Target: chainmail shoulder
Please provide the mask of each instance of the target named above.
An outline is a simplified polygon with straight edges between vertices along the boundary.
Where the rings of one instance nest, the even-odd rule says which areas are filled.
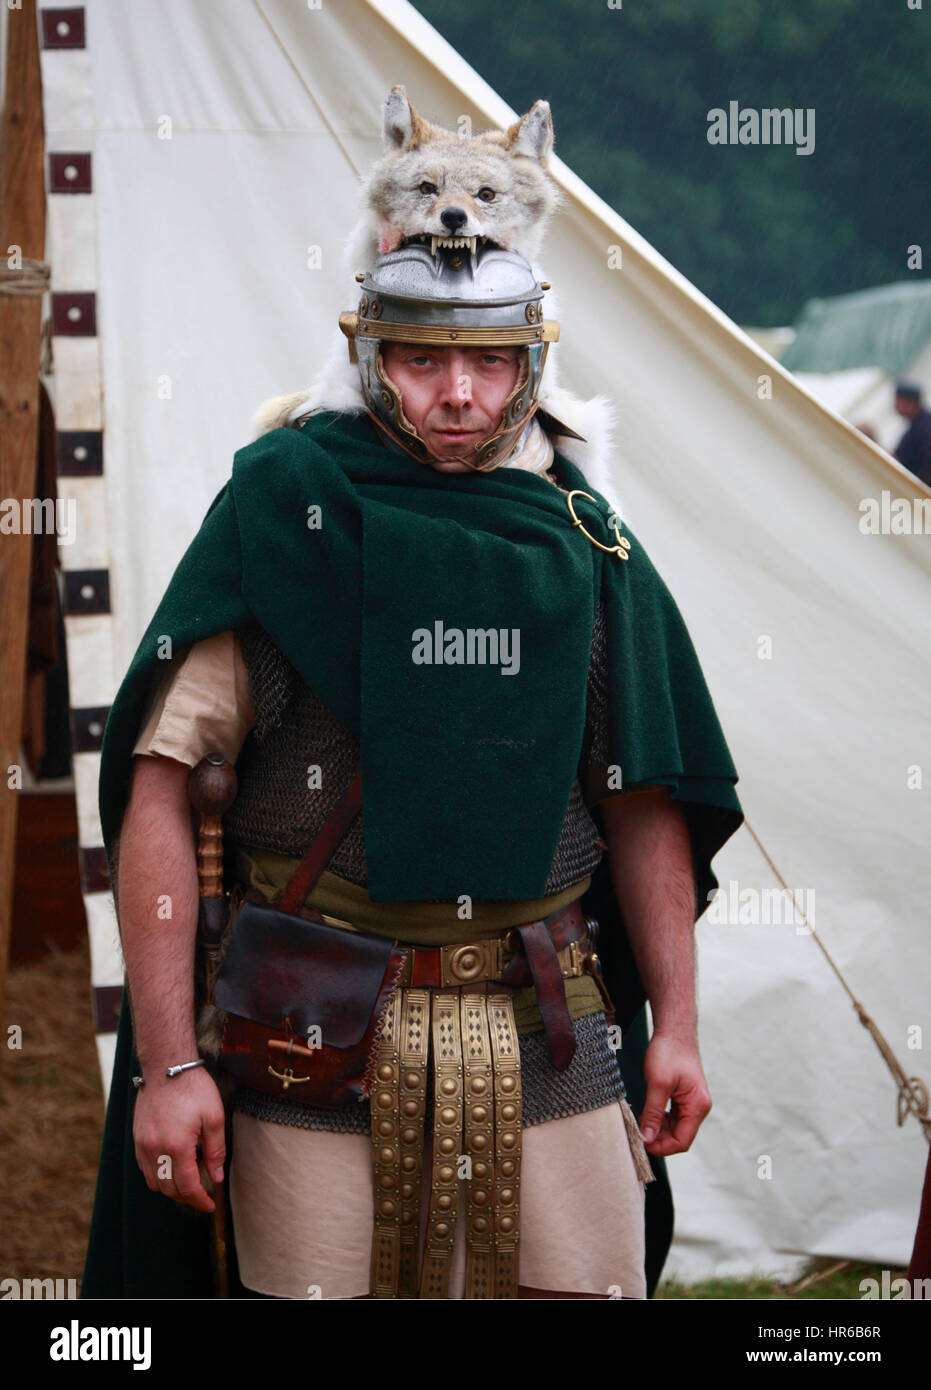
[[[299,674],[283,652],[260,625],[256,624],[238,631],[241,650],[249,672],[255,722],[252,732],[257,743],[264,744],[270,733],[281,721],[287,708],[297,693],[301,682]]]

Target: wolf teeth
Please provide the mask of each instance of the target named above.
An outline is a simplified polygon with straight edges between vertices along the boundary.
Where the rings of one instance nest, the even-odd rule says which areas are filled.
[[[452,249],[469,249],[472,256],[476,254],[478,236],[464,237],[445,237],[431,236],[431,256],[435,257],[437,246]]]

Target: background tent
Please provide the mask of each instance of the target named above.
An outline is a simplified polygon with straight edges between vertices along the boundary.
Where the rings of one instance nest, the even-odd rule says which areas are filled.
[[[779,360],[820,400],[852,423],[873,425],[878,440],[889,452],[893,452],[909,423],[894,411],[894,384],[902,378],[921,386],[926,398],[931,398],[931,281],[912,280],[825,299],[813,299],[805,305],[795,325],[795,336]]]
[[[66,17],[43,9],[42,79],[50,176],[48,257],[52,266],[55,413],[62,444],[61,494],[78,502],[78,537],[62,558],[66,570],[94,575],[104,602],[66,617],[81,854],[100,850],[96,797],[99,739],[107,707],[174,567],[248,436],[248,417],[262,399],[307,384],[328,348],[337,312],[354,302],[355,287],[339,279],[339,252],[355,221],[358,176],[380,149],[380,106],[392,83],[403,82],[420,111],[447,125],[508,126],[516,115],[404,0],[345,0],[317,7],[288,0],[229,0],[220,8],[184,0],[92,0]],[[698,649],[738,768],[748,821],[789,885],[806,893],[819,932],[900,1056],[928,1025],[929,965],[922,934],[929,891],[929,795],[915,770],[928,760],[931,656],[926,613],[931,556],[924,535],[863,535],[858,504],[885,489],[910,498],[926,491],[829,411],[685,280],[557,159],[553,162],[566,202],[548,237],[542,263],[560,292],[563,378],[581,394],[607,393],[618,405],[615,480],[632,526],[677,597]],[[805,929],[765,921],[767,900],[759,896],[755,922],[699,925],[703,1058],[716,1105],[693,1152],[669,1164],[679,1217],[671,1265],[682,1273],[796,1269],[804,1255],[820,1253],[904,1264],[914,1231],[926,1149],[918,1125],[895,1128],[895,1092],[879,1056]],[[780,886],[748,828],[716,860],[726,892],[760,893]],[[109,894],[86,893],[96,986],[118,988],[121,972]]]

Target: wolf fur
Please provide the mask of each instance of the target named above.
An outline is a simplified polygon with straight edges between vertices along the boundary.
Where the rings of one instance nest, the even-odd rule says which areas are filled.
[[[540,99],[506,131],[489,131],[474,135],[452,131],[425,120],[411,103],[403,86],[392,87],[383,109],[383,153],[362,182],[361,195],[364,211],[342,253],[346,285],[352,285],[354,273],[371,266],[377,255],[392,251],[414,236],[449,238],[451,220],[457,237],[484,237],[525,257],[541,282],[547,278],[536,261],[547,225],[562,197],[545,171],[554,140],[550,104]],[[582,400],[559,384],[556,344],[550,346],[539,392],[540,407],[584,438],[553,435],[555,444],[611,503],[620,517],[624,515],[609,472],[615,411],[606,396]],[[365,407],[357,366],[349,361],[346,339],[336,328],[327,359],[310,387],[263,402],[251,420],[252,438],[321,410],[363,414]],[[551,288],[543,293],[544,316],[559,320],[558,301]]]

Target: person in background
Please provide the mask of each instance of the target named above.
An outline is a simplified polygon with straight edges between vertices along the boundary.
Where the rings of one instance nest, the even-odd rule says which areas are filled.
[[[927,485],[931,486],[931,413],[923,408],[921,388],[911,383],[901,382],[895,387],[895,411],[909,421],[909,426],[900,439],[895,451],[896,459]]]

